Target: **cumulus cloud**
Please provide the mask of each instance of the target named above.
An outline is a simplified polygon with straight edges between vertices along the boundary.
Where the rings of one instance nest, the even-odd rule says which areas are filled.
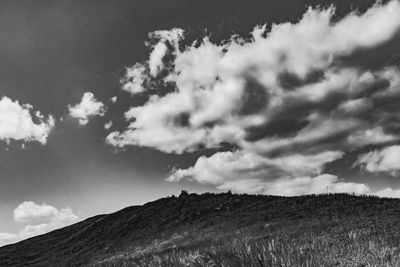
[[[113,124],[113,122],[112,121],[108,121],[108,122],[104,124],[104,128],[107,130],[111,128]]]
[[[323,174],[315,177],[300,177],[292,179],[281,179],[273,183],[266,185],[266,193],[273,195],[283,195],[290,196],[310,194],[333,193],[345,193],[366,194],[370,192],[370,190],[368,186],[364,184],[360,183],[340,181],[338,177],[334,175],[327,174]]]
[[[17,242],[20,240],[18,235],[17,234],[5,233],[0,233],[0,247],[4,245],[5,245]]]
[[[70,116],[79,120],[79,124],[84,125],[86,125],[89,121],[89,119],[95,116],[104,116],[104,115],[106,111],[104,104],[96,99],[93,93],[89,92],[85,92],[81,100],[81,102],[73,106],[69,105],[68,107]]]
[[[3,140],[7,142],[11,140],[35,141],[45,144],[47,141],[48,136],[55,123],[54,117],[50,115],[46,118],[40,111],[34,111],[32,105],[28,104],[21,104],[17,101],[14,101],[4,95],[0,100],[0,140]]]
[[[324,10],[310,9],[297,24],[287,23],[274,25],[265,38],[260,34],[264,31],[264,27],[256,27],[252,34],[253,41],[245,42],[234,40],[225,44],[213,44],[206,37],[199,46],[193,45],[182,51],[174,49],[173,68],[163,80],[176,84],[176,91],[161,97],[155,95],[144,105],[132,108],[126,114],[126,119],[132,121],[128,129],[122,132],[115,132],[107,138],[110,143],[118,146],[137,145],[154,147],[163,151],[180,153],[195,150],[199,145],[207,147],[218,147],[221,142],[230,142],[243,145],[252,140],[264,139],[268,143],[275,140],[282,141],[279,135],[294,135],[303,130],[300,135],[306,135],[314,130],[319,131],[323,121],[341,123],[342,128],[346,128],[346,124],[352,124],[350,130],[368,128],[365,119],[356,111],[363,107],[366,112],[372,108],[358,99],[368,97],[380,90],[386,91],[378,97],[384,97],[388,94],[398,94],[399,79],[397,79],[398,70],[362,71],[356,68],[338,67],[335,60],[349,54],[358,49],[375,46],[393,37],[400,28],[400,19],[397,15],[400,10],[399,1],[392,1],[386,5],[373,7],[364,14],[360,15],[353,13],[336,22],[332,22],[333,9]],[[141,79],[151,79],[151,75],[145,76],[142,71]],[[344,105],[343,110],[337,109],[340,104]],[[155,136],[164,136],[161,141]],[[330,133],[326,133],[324,137],[329,137]],[[382,80],[387,83],[377,83]],[[164,43],[165,38],[159,43]]]
[[[183,35],[183,30],[175,28],[169,31],[156,31],[150,34],[149,38],[158,40],[157,44],[154,46],[149,58],[149,71],[152,76],[156,76],[163,70],[164,66],[164,58],[169,51],[169,47],[172,48],[172,54],[178,49],[179,41]]]
[[[377,4],[362,14],[354,12],[334,20],[335,11],[333,7],[326,9],[311,8],[295,23],[274,24],[267,34],[265,26],[256,26],[247,40],[236,36],[222,43],[212,43],[208,37],[184,47],[178,44],[185,38],[183,32],[176,29],[153,33],[158,38],[151,38],[152,51],[147,61],[138,63],[128,70],[123,83],[123,89],[135,93],[146,91],[149,95],[147,103],[131,107],[124,115],[129,124],[127,128],[110,133],[106,139],[109,144],[119,147],[131,145],[150,147],[169,153],[180,153],[191,152],[206,148],[218,149],[225,143],[237,148],[239,152],[219,153],[212,155],[213,160],[225,160],[227,165],[212,165],[207,158],[201,157],[193,167],[176,171],[168,179],[172,181],[187,177],[200,182],[205,180],[221,188],[229,183],[237,186],[247,184],[250,191],[269,192],[265,185],[273,188],[275,183],[306,181],[312,186],[326,180],[334,188],[353,188],[357,193],[367,189],[357,184],[345,183],[322,173],[324,166],[338,157],[332,157],[317,166],[317,170],[300,172],[308,169],[307,157],[335,153],[343,155],[349,151],[369,146],[399,141],[400,118],[397,114],[400,110],[397,104],[400,99],[400,71],[396,65],[388,63],[376,65],[369,55],[379,53],[380,46],[390,43],[400,35],[400,2],[395,0],[384,4]],[[297,157],[300,173],[293,175],[281,166],[287,164],[288,160]],[[247,160],[251,162],[238,172],[226,162],[240,165]],[[201,164],[206,164],[207,171],[200,170]],[[233,175],[220,175],[225,171]]]
[[[175,28],[169,31],[164,30],[162,31],[156,31],[149,34],[150,41],[157,42],[153,45],[149,44],[152,48],[148,61],[144,63],[138,63],[131,67],[127,67],[125,75],[121,80],[122,85],[122,89],[134,95],[144,92],[147,88],[151,87],[151,78],[155,77],[159,78],[160,75],[164,70],[169,69],[167,58],[175,57],[179,50],[179,43],[183,36],[183,30]]]
[[[260,179],[277,179],[283,176],[288,177],[319,174],[325,164],[341,157],[343,153],[336,151],[329,151],[314,155],[302,155],[298,154],[272,159],[261,156],[257,154],[243,151],[238,151],[232,152],[229,151],[225,152],[218,152],[209,157],[202,156],[197,161],[194,166],[187,169],[179,169],[174,171],[168,179],[170,181],[178,181],[185,178],[194,179],[202,183],[211,183],[219,185],[230,179],[235,180]]]
[[[25,227],[20,230],[17,234],[7,233],[0,233],[0,246],[20,241],[24,239],[43,234],[72,224],[78,221],[78,216],[74,214],[71,208],[64,208],[59,210],[52,206],[45,204],[40,204],[30,201],[25,201],[18,206],[14,211],[14,220],[19,223],[26,223]]]
[[[360,165],[364,167],[367,171],[372,172],[391,172],[394,174],[400,170],[400,145],[396,145],[392,146],[388,146],[380,150],[376,150],[360,155],[355,165]]]
[[[233,189],[240,192],[262,193],[276,195],[294,195],[315,193],[334,192],[346,192],[365,193],[369,191],[369,188],[363,184],[339,181],[338,177],[330,174],[321,174],[324,165],[343,156],[343,152],[329,151],[314,155],[302,155],[298,154],[277,158],[269,159],[256,154],[252,154],[241,151],[235,152],[220,152],[215,154],[210,157],[200,157],[194,166],[186,169],[175,169],[167,179],[169,181],[180,181],[184,179],[205,184],[212,184],[216,186],[220,189]]]
[[[126,72],[125,76],[121,81],[123,84],[122,89],[133,94],[137,94],[142,92],[145,90],[144,85],[145,81],[147,80],[146,75],[146,67],[143,65],[139,63],[131,67],[126,68]]]
[[[400,198],[400,189],[385,188],[386,189],[379,190],[374,194],[380,197],[391,198]]]
[[[29,222],[33,220],[42,219],[47,219],[57,215],[58,211],[57,209],[49,205],[45,204],[39,205],[34,202],[30,201],[26,201],[22,203],[13,211],[14,219],[17,222]]]

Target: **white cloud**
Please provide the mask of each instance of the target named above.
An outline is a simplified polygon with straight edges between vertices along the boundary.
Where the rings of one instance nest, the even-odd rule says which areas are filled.
[[[111,128],[113,124],[112,121],[107,122],[105,125],[104,123],[104,128],[107,130]]]
[[[138,63],[138,64],[135,65],[126,69],[126,73],[124,78],[120,82],[123,83],[122,89],[132,94],[136,94],[140,93],[144,91],[144,82],[145,82],[147,78],[146,79],[145,73],[146,69],[144,65]]]
[[[110,100],[112,103],[116,103],[117,101],[117,96],[113,96],[115,97],[111,97]]]
[[[55,123],[54,117],[50,115],[47,119],[38,111],[33,111],[33,107],[28,104],[21,104],[17,101],[14,101],[5,96],[0,99],[0,140],[4,140],[7,142],[12,139],[14,140],[33,141],[37,141],[43,144],[47,142],[48,136]]]
[[[341,180],[335,175],[321,173],[325,164],[340,158],[344,154],[341,152],[330,151],[315,155],[293,155],[285,157],[272,159],[265,158],[259,155],[239,151],[235,152],[220,152],[215,154],[210,157],[200,157],[194,166],[186,169],[182,169],[174,170],[166,181],[175,182],[183,180],[196,181],[203,184],[211,184],[222,190],[233,190],[237,192],[257,193],[289,196],[309,194],[332,193],[349,193],[366,194],[371,192],[367,185],[360,183],[348,182]]]
[[[380,190],[375,193],[374,195],[376,195],[380,197],[393,198],[400,198],[400,189],[385,188],[385,189]]]
[[[15,222],[28,222],[35,221],[39,219],[48,219],[53,217],[58,214],[58,210],[52,206],[43,203],[43,204],[39,205],[32,201],[26,201],[22,203],[14,210],[13,214]]]
[[[294,185],[301,184],[297,181],[307,181],[312,184],[321,180],[312,178],[306,176],[314,176],[320,174],[325,164],[333,161],[342,157],[343,153],[338,151],[329,151],[314,155],[305,155],[295,154],[288,156],[273,159],[264,157],[257,154],[243,151],[227,152],[219,152],[209,157],[202,156],[197,161],[194,166],[186,169],[178,169],[173,171],[167,180],[175,182],[183,180],[196,181],[203,184],[212,184],[221,189],[234,189],[238,191],[245,192],[280,194],[284,194],[273,189],[280,188],[280,185],[294,183]],[[309,194],[316,191],[310,189]],[[286,189],[290,191],[295,189]]]
[[[310,8],[297,23],[272,24],[271,31],[265,35],[266,26],[256,26],[251,34],[250,41],[234,36],[228,41],[219,44],[213,43],[206,37],[192,45],[179,48],[179,42],[184,38],[182,30],[176,35],[177,30],[157,32],[150,36],[154,43],[148,60],[143,63],[138,63],[128,70],[123,81],[123,89],[132,93],[146,92],[151,95],[146,103],[132,107],[124,114],[129,127],[110,133],[106,139],[107,143],[119,147],[132,145],[150,147],[169,153],[191,152],[206,148],[216,149],[227,143],[236,148],[237,152],[218,152],[208,158],[200,157],[194,166],[174,171],[167,180],[174,181],[185,179],[212,184],[220,188],[235,186],[251,192],[274,192],[286,186],[292,186],[291,192],[317,192],[326,185],[336,191],[369,192],[367,185],[341,181],[337,176],[327,176],[322,171],[326,164],[354,149],[400,140],[397,130],[391,119],[400,109],[386,103],[400,98],[400,70],[394,65],[370,63],[375,67],[363,66],[379,45],[393,39],[400,30],[400,2],[395,0],[384,4],[377,4],[362,14],[354,12],[338,20],[333,21],[334,7],[323,10]],[[173,90],[161,91],[166,88],[171,88],[172,83]]]
[[[164,82],[174,82],[177,90],[162,97],[153,96],[146,104],[131,108],[126,114],[126,119],[132,122],[124,131],[111,133],[107,139],[110,144],[117,146],[136,145],[153,147],[166,152],[180,153],[195,150],[200,146],[211,148],[218,147],[222,141],[242,146],[248,144],[248,137],[252,129],[267,128],[269,124],[276,124],[279,117],[283,119],[282,124],[294,125],[286,118],[311,125],[300,133],[293,130],[293,134],[310,135],[310,131],[321,129],[326,121],[335,121],[335,125],[343,129],[352,123],[353,130],[368,130],[372,125],[362,120],[356,110],[362,108],[366,113],[373,107],[362,103],[361,96],[367,94],[366,90],[381,79],[388,79],[388,73],[395,70],[380,70],[373,73],[349,66],[340,67],[334,64],[336,59],[350,55],[357,49],[373,47],[393,37],[400,29],[400,5],[398,1],[393,1],[385,5],[376,5],[360,16],[354,12],[336,22],[332,22],[333,9],[323,10],[310,8],[298,23],[286,23],[274,25],[265,39],[261,35],[265,28],[257,26],[252,33],[253,41],[233,40],[225,44],[214,44],[206,37],[200,45],[190,46],[183,51],[173,48],[173,68],[168,70],[168,75],[164,78]],[[144,92],[143,81],[151,79],[151,74],[162,68],[160,57],[150,54],[151,65],[147,74],[145,65],[136,65],[126,73],[128,77],[135,77],[125,83],[123,89],[133,92]],[[292,75],[300,81],[307,80],[307,76],[317,71],[321,73],[320,78],[304,84],[298,83],[293,90],[286,90],[282,74]],[[279,133],[270,138],[266,135],[259,138],[265,143],[275,142],[290,145],[286,138],[280,138]],[[163,47],[161,55],[165,54],[166,37],[155,44],[153,52]],[[163,31],[164,35],[174,36],[173,41],[184,37],[174,34],[175,29],[170,32]],[[398,86],[399,82],[395,79],[386,91]],[[327,130],[324,137],[328,138],[332,134]],[[135,71],[135,75],[130,74],[139,66],[141,71]],[[343,107],[335,111],[335,105]],[[325,112],[324,109],[331,109],[332,113]],[[385,26],[379,30],[376,25]],[[324,101],[332,106],[323,105]],[[293,116],[298,111],[298,118]],[[349,118],[343,120],[344,115]]]
[[[360,155],[355,165],[362,165],[367,171],[372,172],[391,172],[394,174],[395,172],[400,170],[400,145],[396,145],[392,146],[386,147],[380,150],[371,151],[371,152]]]
[[[17,234],[5,233],[0,233],[0,247],[4,245],[13,243],[19,241],[19,236]]]
[[[334,175],[327,174],[323,174],[315,177],[300,177],[292,179],[280,179],[274,182],[267,184],[265,189],[265,193],[275,195],[279,195],[292,196],[310,194],[333,193],[348,193],[365,194],[371,192],[368,186],[364,184],[351,182],[340,181],[338,177]]]
[[[81,100],[81,102],[73,106],[69,105],[68,107],[70,116],[78,119],[80,124],[82,125],[86,125],[89,121],[90,118],[96,116],[102,116],[104,115],[106,110],[104,104],[95,98],[93,93],[89,92],[85,92]]]
[[[357,146],[362,147],[366,145],[380,144],[390,142],[396,141],[400,139],[399,136],[398,136],[391,134],[386,134],[383,129],[382,127],[377,127],[359,131],[352,134],[348,137],[348,143],[354,146]]]
[[[165,68],[163,60],[167,53],[170,52],[169,48],[173,48],[172,49],[171,53],[175,55],[179,50],[179,42],[183,36],[183,30],[175,28],[169,31],[156,31],[150,34],[149,33],[149,37],[154,40],[158,41],[152,48],[148,61],[144,64],[138,63],[131,67],[126,68],[125,76],[121,79],[122,89],[133,94],[137,94],[141,93],[145,91],[145,84],[149,79],[149,75],[155,77]]]
[[[74,223],[78,221],[78,217],[74,214],[70,208],[65,208],[58,211],[57,214],[52,217],[51,216],[49,221],[45,223],[34,225],[29,225],[25,226],[22,230],[19,231],[19,235],[22,236],[33,236],[43,234],[56,229],[61,228]]]
[[[400,24],[398,15],[400,11],[399,1],[395,0],[383,6],[377,5],[367,11],[363,16],[359,17],[353,14],[346,17],[332,29],[333,33],[333,36],[344,38],[344,43],[348,46],[352,46],[357,45],[366,47],[376,45],[391,38],[396,31],[397,31]],[[341,43],[342,41],[337,40],[335,41]],[[360,34],[353,34],[356,32]]]
[[[167,52],[168,52],[168,48],[167,44],[173,47],[175,53],[179,49],[178,44],[179,46],[179,41],[183,35],[183,30],[176,28],[169,31],[156,31],[150,34],[150,38],[159,40],[159,42],[154,46],[152,51],[149,57],[149,68],[151,76],[157,76],[164,67],[163,59]]]
[[[0,233],[0,246],[17,242],[27,238],[46,233],[69,225],[77,222],[79,218],[72,212],[71,208],[64,208],[59,210],[52,206],[45,204],[40,205],[31,201],[25,201],[18,206],[14,211],[14,220],[19,223],[26,223],[25,227],[20,230],[17,234],[7,233]]]
[[[149,61],[149,65],[150,73],[152,76],[157,76],[157,75],[163,67],[163,65],[164,65],[162,60],[168,50],[168,49],[167,45],[162,42],[159,42],[153,49],[153,50],[150,55]]]

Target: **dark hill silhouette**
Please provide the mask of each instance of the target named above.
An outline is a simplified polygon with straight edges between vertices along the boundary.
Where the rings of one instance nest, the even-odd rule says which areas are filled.
[[[147,259],[152,255],[162,255],[176,251],[195,249],[200,250],[212,246],[224,246],[229,241],[239,237],[266,242],[284,242],[296,244],[301,241],[305,244],[319,242],[319,237],[323,237],[334,245],[352,237],[352,233],[361,240],[384,238],[384,245],[388,247],[400,247],[400,200],[342,194],[313,195],[294,197],[287,197],[223,193],[219,194],[188,194],[184,192],[178,197],[168,197],[140,206],[132,206],[110,214],[96,216],[70,226],[22,241],[18,243],[0,247],[0,266],[75,266],[90,265],[119,266],[118,260],[130,261],[136,259]]]

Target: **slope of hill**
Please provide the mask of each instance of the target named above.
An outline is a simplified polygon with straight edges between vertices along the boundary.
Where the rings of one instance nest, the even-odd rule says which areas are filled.
[[[239,195],[227,193],[195,195],[184,192],[178,197],[168,197],[140,206],[132,206],[108,215],[99,215],[70,226],[14,244],[0,247],[0,266],[188,266],[203,266],[213,264],[217,266],[270,266],[295,265],[300,266],[337,265],[341,266],[371,263],[382,265],[400,262],[400,200],[341,194],[313,195],[296,197],[287,197],[252,195]]]

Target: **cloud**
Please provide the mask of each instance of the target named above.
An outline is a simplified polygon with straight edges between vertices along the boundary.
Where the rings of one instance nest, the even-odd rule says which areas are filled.
[[[237,180],[241,179],[245,180],[249,178],[266,179],[276,179],[283,176],[288,177],[318,174],[321,172],[323,166],[327,163],[342,157],[343,153],[339,151],[330,151],[315,155],[302,155],[298,154],[272,159],[264,157],[254,153],[246,152],[240,150],[233,152],[218,152],[209,157],[202,156],[196,162],[194,166],[187,169],[179,169],[174,171],[168,179],[170,181],[178,181],[182,179],[193,179],[203,183],[213,183],[217,185],[233,179]]]
[[[122,89],[133,94],[137,94],[142,92],[145,90],[144,85],[145,81],[147,80],[145,72],[146,72],[146,67],[143,65],[139,63],[131,67],[127,68],[126,67],[126,72],[125,76],[122,80],[121,78],[121,83],[123,83]]]
[[[22,140],[27,142],[32,141],[37,141],[44,145],[47,141],[48,136],[55,123],[54,117],[50,115],[46,118],[42,115],[40,111],[34,111],[32,105],[28,104],[21,104],[17,101],[14,101],[4,95],[0,100],[0,139],[9,142],[9,140]]]
[[[400,198],[400,189],[385,188],[386,189],[379,190],[374,194],[380,197],[391,198]]]
[[[33,236],[43,234],[56,229],[64,227],[73,223],[77,222],[78,218],[72,211],[70,208],[65,208],[58,211],[57,214],[52,217],[51,216],[49,221],[45,223],[34,225],[28,225],[23,228],[19,233],[20,236]]]
[[[154,46],[149,58],[149,70],[151,75],[155,77],[163,70],[164,66],[164,58],[169,51],[169,47],[171,47],[173,55],[179,48],[179,42],[183,35],[183,30],[176,28],[169,31],[155,31],[149,35],[150,38],[158,40],[157,44]]]
[[[343,182],[337,177],[327,176],[323,171],[326,164],[347,153],[368,146],[400,141],[400,106],[400,70],[389,58],[383,65],[380,61],[375,66],[370,57],[371,54],[379,55],[382,45],[396,46],[393,42],[400,34],[400,2],[395,0],[384,4],[376,4],[362,14],[355,12],[334,20],[335,11],[333,7],[327,9],[309,8],[297,22],[274,24],[268,33],[266,25],[256,26],[246,39],[235,35],[221,43],[213,43],[207,36],[189,45],[184,46],[185,38],[182,30],[160,31],[150,35],[151,52],[148,59],[128,69],[121,88],[132,93],[146,93],[147,103],[133,106],[124,113],[129,126],[110,133],[105,140],[115,147],[136,146],[150,147],[168,153],[178,154],[208,149],[219,149],[228,143],[236,152],[217,152],[209,158],[225,163],[214,165],[206,158],[201,156],[193,167],[175,171],[168,179],[173,182],[188,178],[195,181],[211,183],[220,188],[233,185],[252,191],[270,192],[267,186],[278,189],[282,183],[298,188],[300,183],[309,184],[309,188],[326,183],[336,190],[368,191],[365,185]],[[290,172],[290,158],[299,163],[298,173]],[[317,160],[315,171],[309,170],[309,161]],[[319,163],[317,156],[336,155]]]
[[[152,50],[149,56],[149,60],[144,63],[138,63],[131,67],[127,67],[125,75],[121,80],[122,85],[122,89],[133,94],[138,94],[143,92],[151,86],[152,77],[158,77],[162,72],[169,67],[166,63],[170,57],[175,57],[179,50],[179,43],[183,36],[183,30],[175,28],[169,31],[156,31],[149,34],[150,39],[154,44],[148,43]]]
[[[31,201],[26,201],[22,203],[13,211],[14,219],[17,222],[29,222],[34,221],[40,219],[48,219],[53,217],[58,214],[58,210],[52,206],[43,203],[42,205],[36,204],[35,202]]]
[[[17,234],[5,233],[0,233],[0,247],[4,245],[14,243],[20,240],[18,235]]]
[[[113,132],[107,139],[109,143],[118,146],[135,145],[153,147],[169,153],[179,153],[196,150],[199,146],[211,148],[219,147],[221,141],[243,146],[252,141],[262,140],[266,143],[281,142],[288,136],[309,134],[313,131],[320,131],[323,123],[328,121],[343,129],[352,123],[351,130],[366,130],[373,124],[360,115],[360,108],[367,112],[373,108],[373,104],[363,103],[362,99],[384,90],[377,97],[384,98],[391,94],[397,94],[399,82],[397,69],[389,68],[374,72],[361,70],[354,68],[337,66],[336,59],[362,48],[371,48],[391,39],[400,30],[400,19],[397,15],[400,10],[399,1],[392,1],[385,5],[376,5],[360,16],[354,12],[336,22],[332,22],[333,8],[322,10],[310,8],[298,23],[286,23],[274,25],[266,37],[261,36],[266,26],[255,28],[251,35],[253,40],[249,42],[233,39],[225,44],[212,44],[208,38],[204,38],[200,44],[187,47],[182,51],[175,48],[170,48],[176,57],[171,57],[173,67],[162,80],[175,84],[175,91],[161,96],[153,95],[146,104],[130,108],[125,117],[131,122],[128,128],[121,132]],[[131,75],[129,69],[126,75],[134,77],[122,87],[133,92],[143,92],[143,80],[151,80],[161,63],[151,64],[146,72],[146,64],[134,65],[135,75]],[[288,77],[292,77],[291,90],[286,87]],[[173,29],[169,35],[182,39]],[[165,44],[167,38],[162,38],[158,44]],[[344,132],[341,141],[345,142],[346,130]],[[136,89],[132,84],[140,84],[140,89]],[[324,137],[329,138],[331,133],[327,132]],[[290,145],[290,140],[286,140],[285,146]],[[161,141],[155,136],[163,136]],[[363,34],[352,34],[359,31]]]
[[[219,152],[209,157],[200,157],[197,161],[195,165],[186,169],[174,169],[166,180],[170,182],[176,182],[184,180],[191,181],[195,181],[202,184],[211,184],[222,190],[233,190],[239,193],[257,193],[273,195],[293,196],[309,194],[334,193],[351,193],[372,195],[376,195],[381,197],[400,198],[400,189],[387,188],[376,191],[371,190],[367,184],[346,181],[335,175],[323,173],[323,166],[327,163],[340,158],[344,153],[332,151],[314,155],[292,155],[287,157],[272,159],[268,159],[255,154],[247,154],[242,151],[234,152]]]
[[[348,193],[365,194],[371,192],[368,186],[364,184],[359,183],[349,182],[340,181],[338,177],[334,175],[327,174],[323,174],[315,177],[300,177],[293,179],[281,179],[273,183],[266,185],[266,191],[265,193],[273,195],[281,195],[292,196],[310,194],[333,193]]]
[[[79,124],[84,125],[86,125],[89,121],[89,119],[95,116],[104,116],[104,115],[106,111],[104,104],[96,99],[93,93],[89,92],[85,92],[81,100],[81,102],[73,106],[69,105],[68,107],[70,116],[79,120]]]
[[[113,122],[112,121],[108,121],[108,122],[104,124],[104,128],[107,130],[111,128],[113,124]]]
[[[378,128],[373,128],[356,132],[352,134],[348,137],[348,142],[353,145],[356,146],[362,147],[366,145],[381,144],[383,144],[399,140],[399,137],[395,135],[389,133],[385,133],[382,127],[376,127]]]
[[[380,150],[376,150],[360,155],[358,159],[355,164],[363,166],[367,171],[372,172],[390,172],[394,173],[400,170],[400,145],[395,145],[393,146],[389,146],[384,148]]]
[[[329,151],[314,155],[304,155],[296,154],[279,158],[269,159],[256,154],[239,151],[235,152],[219,152],[209,157],[200,157],[194,166],[186,169],[178,169],[173,171],[167,180],[171,182],[175,182],[183,180],[196,181],[203,184],[212,184],[216,186],[220,189],[233,189],[240,192],[262,193],[276,195],[292,195],[318,193],[331,192],[348,192],[365,193],[369,191],[369,188],[363,184],[339,181],[338,177],[330,174],[321,174],[324,165],[343,156],[343,152]]]
[[[17,242],[27,238],[46,233],[72,224],[78,221],[78,216],[74,214],[70,208],[64,208],[59,210],[52,206],[45,204],[41,204],[41,205],[31,201],[25,201],[18,206],[14,211],[14,220],[19,223],[23,223],[28,224],[16,234],[8,233],[0,233],[0,246]]]

